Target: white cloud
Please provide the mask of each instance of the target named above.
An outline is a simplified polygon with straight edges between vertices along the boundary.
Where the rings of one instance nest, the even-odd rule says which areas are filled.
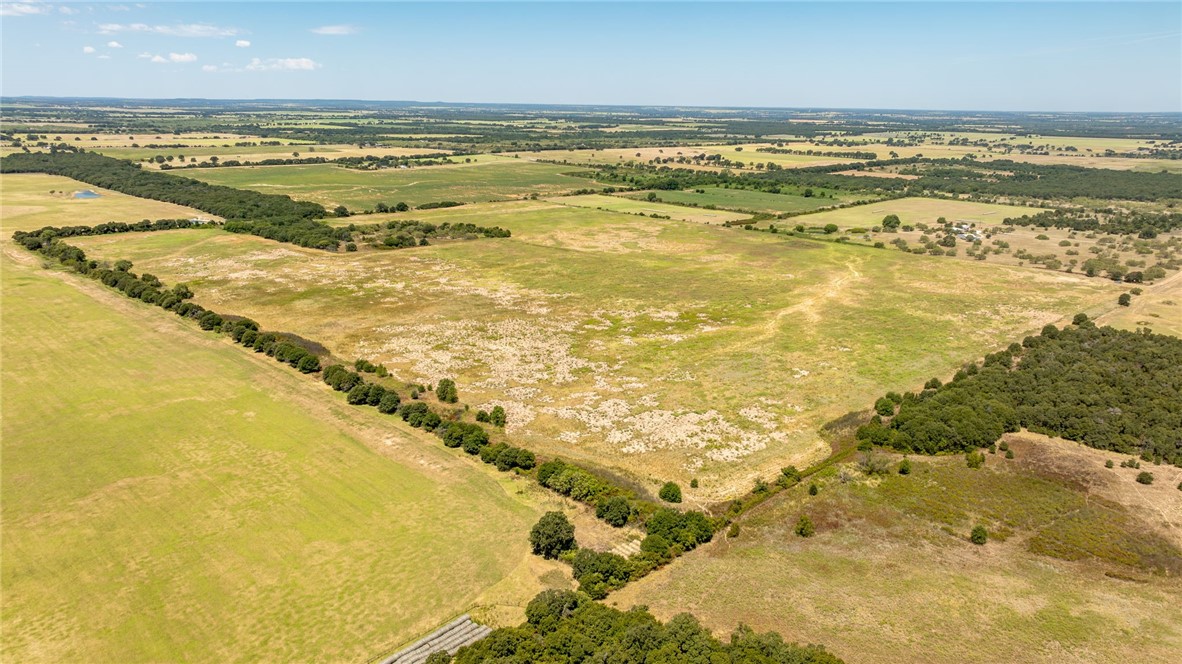
[[[320,64],[309,58],[271,58],[265,59],[253,58],[250,63],[244,68],[249,71],[309,71],[320,68]]]
[[[309,30],[314,34],[334,36],[341,36],[354,34],[358,31],[356,27],[349,25],[328,25],[315,28]]]
[[[58,10],[61,14],[70,15],[78,14],[78,10],[67,6],[59,6]]]
[[[106,60],[111,59],[111,55],[102,54],[104,55],[100,55],[96,57],[100,59]]]
[[[137,55],[137,58],[146,59],[153,63],[161,64],[170,63],[191,63],[198,60],[198,55],[191,53],[169,53],[167,57],[161,55],[144,52]]]
[[[123,48],[122,44],[116,41],[110,41],[106,44],[108,48]]]
[[[95,53],[96,49],[94,47],[90,46],[84,46],[82,50],[83,54],[91,54]]]
[[[240,39],[235,42],[235,46],[241,48],[246,48],[251,46],[251,42],[248,40]]]
[[[104,34],[114,34],[123,32],[138,33],[147,33],[178,37],[192,37],[205,38],[230,37],[239,35],[242,31],[237,28],[229,27],[224,27],[201,23],[168,25],[151,25],[140,23],[125,24],[113,23],[99,24],[99,33]]]
[[[24,16],[41,14],[45,14],[51,12],[53,7],[49,5],[38,3],[11,3],[5,2],[0,4],[0,16]]]
[[[215,65],[203,65],[201,69],[205,72],[214,72],[218,71],[218,67]]]

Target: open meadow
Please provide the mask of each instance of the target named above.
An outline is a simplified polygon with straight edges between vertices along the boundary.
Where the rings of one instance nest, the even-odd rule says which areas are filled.
[[[46,226],[95,225],[111,221],[136,222],[145,219],[182,219],[199,218],[217,220],[216,216],[188,207],[136,197],[96,187],[64,177],[41,174],[23,174],[18,176],[4,176],[0,198],[0,215],[3,219],[3,232],[9,234],[16,230],[33,230]],[[74,194],[88,191],[99,195],[94,198],[75,198]]]
[[[1182,494],[1175,489],[1182,472],[1169,466],[1153,467],[1161,482],[1149,487],[1134,482],[1135,469],[1104,469],[1105,460],[1124,461],[1121,456],[1031,434],[1011,434],[1006,439],[1016,458],[988,454],[984,469],[967,469],[963,457],[911,458],[911,475],[895,473],[900,456],[881,455],[892,463],[886,476],[868,477],[853,463],[831,470],[769,500],[742,520],[736,534],[718,538],[704,549],[615,593],[606,601],[623,608],[643,603],[662,619],[688,610],[721,633],[740,622],[802,642],[821,642],[850,664],[902,661],[933,664],[1010,662],[1173,663],[1182,647],[1182,615],[1175,609],[1182,601]],[[802,513],[815,524],[816,535],[804,539],[793,531]],[[979,523],[988,528],[989,540],[983,547],[969,542],[969,530]],[[818,494],[810,497],[805,485],[816,482]]]
[[[591,179],[569,175],[571,168],[505,158],[466,164],[372,171],[351,169],[328,164],[244,167],[187,170],[183,175],[211,183],[275,194],[286,194],[295,199],[313,201],[331,208],[341,204],[352,209],[371,209],[378,203],[406,202],[412,206],[441,201],[453,201],[465,203],[523,198],[533,194],[548,195],[595,186]]]
[[[1106,281],[997,265],[984,265],[582,208],[527,201],[494,204],[485,223],[509,227],[513,238],[446,242],[412,249],[332,254],[209,229],[75,239],[90,255],[109,260],[125,258],[166,280],[189,282],[203,305],[257,319],[264,327],[288,330],[325,344],[337,355],[382,362],[402,380],[425,383],[455,377],[463,401],[481,409],[500,404],[509,412],[509,437],[536,450],[627,471],[645,482],[700,477],[701,488],[687,492],[693,501],[720,499],[789,463],[804,466],[829,454],[818,427],[871,401],[887,389],[910,389],[932,376],[947,376],[963,363],[1080,310],[1098,311],[1114,305],[1119,287]],[[480,205],[424,213],[432,221],[459,220],[481,223]]]

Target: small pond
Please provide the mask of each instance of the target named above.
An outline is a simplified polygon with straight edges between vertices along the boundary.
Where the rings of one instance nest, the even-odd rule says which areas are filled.
[[[77,199],[97,199],[101,195],[91,190],[83,190],[73,193],[72,198]]]

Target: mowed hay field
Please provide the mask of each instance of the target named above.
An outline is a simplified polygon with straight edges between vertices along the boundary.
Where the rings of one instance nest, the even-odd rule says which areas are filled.
[[[136,222],[146,219],[187,219],[197,217],[208,219],[220,218],[192,208],[139,198],[96,187],[65,177],[41,174],[7,174],[0,177],[0,215],[3,219],[3,232],[7,235],[16,230],[33,230],[49,225],[94,225],[111,221]],[[73,193],[87,190],[100,194],[98,198],[86,199],[72,198]]]
[[[768,213],[797,212],[806,212],[832,206],[866,200],[873,200],[874,196],[868,193],[856,194],[844,193],[837,190],[822,190],[818,189],[818,193],[824,191],[825,196],[803,196],[803,192],[778,194],[753,190],[718,187],[702,187],[700,192],[696,190],[672,191],[659,191],[655,192],[660,200],[675,204],[702,206],[714,206],[721,209],[734,209]],[[647,196],[646,192],[642,194],[626,194],[630,197]]]
[[[605,210],[623,213],[648,216],[655,214],[683,221],[721,224],[731,221],[737,221],[750,218],[748,214],[717,210],[698,209],[682,206],[614,196],[592,194],[549,199],[554,203],[570,206]]]
[[[1182,493],[1176,490],[1182,471],[1168,466],[1152,467],[1159,480],[1149,487],[1135,483],[1135,469],[1104,469],[1104,460],[1122,461],[1122,456],[1019,433],[1008,437],[1016,459],[989,454],[984,469],[968,470],[962,457],[912,458],[909,477],[893,473],[870,480],[852,464],[844,469],[845,482],[836,469],[775,497],[742,520],[738,537],[719,537],[704,548],[610,596],[606,601],[624,608],[643,603],[663,620],[687,610],[721,633],[743,622],[757,631],[776,630],[787,640],[820,643],[851,664],[887,662],[946,663],[1176,662],[1182,647],[1182,587],[1178,570],[1182,568]],[[968,534],[975,524],[985,524],[991,537],[983,547],[969,543]],[[817,533],[806,540],[793,532],[802,513],[812,519]],[[820,493],[810,498],[806,486],[815,479]]]
[[[595,186],[592,180],[565,174],[574,170],[569,167],[540,164],[506,158],[469,164],[372,171],[350,169],[329,164],[219,168],[185,170],[182,175],[212,183],[276,194],[286,194],[297,200],[310,200],[331,208],[341,204],[351,209],[372,209],[379,201],[392,205],[401,201],[413,206],[431,202],[455,201],[464,203],[522,198],[532,194],[548,195]]]
[[[1107,282],[1042,271],[973,263],[595,210],[530,201],[492,205],[487,223],[509,227],[513,238],[439,243],[407,250],[331,254],[216,231],[78,238],[90,255],[110,260],[125,258],[169,282],[190,282],[200,303],[219,311],[250,316],[267,328],[288,330],[327,345],[335,354],[385,363],[399,378],[426,384],[448,376],[458,381],[461,401],[483,409],[500,403],[509,413],[509,438],[542,452],[615,467],[648,482],[701,478],[699,489],[686,489],[689,502],[726,497],[792,462],[802,467],[829,454],[817,430],[825,422],[866,406],[888,389],[913,389],[932,376],[948,377],[963,363],[1079,311],[1114,305],[1119,286]],[[476,205],[422,215],[424,219],[482,222]]]
[[[884,217],[891,214],[897,215],[903,224],[913,225],[919,223],[934,225],[941,216],[951,223],[966,222],[978,224],[999,225],[1004,218],[1036,214],[1042,210],[1036,208],[931,198],[901,198],[876,202],[868,204],[798,216],[785,222],[791,225],[800,224],[819,227],[832,223],[843,229],[858,227],[869,229],[880,225]],[[888,234],[893,238],[898,234]]]
[[[39,258],[4,243],[0,303],[3,308],[3,417],[0,507],[4,528],[0,574],[4,636],[0,651],[3,661],[361,661],[381,655],[468,609],[512,622],[520,620],[521,606],[547,583],[562,585],[562,567],[530,556],[526,534],[548,503],[522,481],[514,481],[376,412],[349,406],[323,385],[142,303],[134,302],[80,277],[41,270]]]

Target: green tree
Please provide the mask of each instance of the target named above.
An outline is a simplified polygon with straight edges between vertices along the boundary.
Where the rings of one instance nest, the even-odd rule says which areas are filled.
[[[671,481],[665,483],[659,491],[659,496],[661,500],[671,503],[678,503],[682,502],[682,492],[679,485]]]
[[[881,223],[882,228],[889,232],[896,232],[901,224],[900,218],[894,214],[889,214],[884,217]]]
[[[1131,298],[1130,294],[1126,293],[1122,293],[1118,298],[1118,304],[1125,307],[1130,306],[1131,302]]]
[[[1136,476],[1136,481],[1144,485],[1149,485],[1153,483],[1154,479],[1154,475],[1147,471],[1143,471]]]
[[[596,517],[615,527],[621,527],[626,524],[631,515],[632,509],[628,500],[621,496],[615,496],[598,502],[596,509]]]
[[[815,534],[815,528],[810,518],[806,515],[801,515],[794,529],[795,534],[801,537],[810,537]]]
[[[458,394],[454,380],[444,378],[440,380],[435,389],[436,394],[440,401],[448,403],[455,403],[458,399]]]
[[[504,427],[506,424],[506,413],[504,409],[501,405],[495,405],[489,415],[489,422],[498,427]]]
[[[577,547],[574,527],[562,512],[552,511],[544,514],[530,531],[530,541],[533,553],[548,559],[555,559],[561,554]]]
[[[838,232],[839,228],[836,224],[830,223],[824,226],[823,230],[825,234],[832,234]]]

